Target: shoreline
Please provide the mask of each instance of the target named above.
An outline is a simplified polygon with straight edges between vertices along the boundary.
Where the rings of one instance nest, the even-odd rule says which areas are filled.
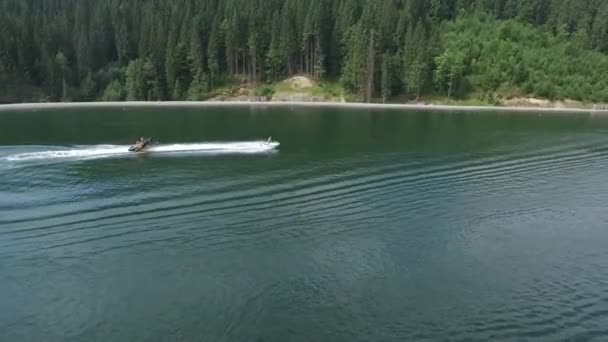
[[[148,107],[228,107],[287,107],[334,108],[373,109],[393,109],[427,111],[466,111],[481,112],[485,111],[492,112],[525,112],[568,113],[587,113],[608,114],[608,109],[578,108],[535,107],[505,106],[478,106],[456,105],[422,104],[390,104],[346,102],[320,102],[278,101],[274,102],[242,101],[164,101],[160,102],[144,101],[125,101],[123,102],[55,102],[33,103],[0,104],[0,112],[14,111],[74,108],[125,108]]]

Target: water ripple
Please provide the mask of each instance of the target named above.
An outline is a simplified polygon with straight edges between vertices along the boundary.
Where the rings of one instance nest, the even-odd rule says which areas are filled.
[[[395,145],[379,135],[368,144],[350,141],[365,150],[353,151],[332,140],[312,142],[300,149],[294,141],[277,155],[132,159],[110,158],[123,155],[124,146],[55,147],[33,146],[0,147],[0,261],[0,271],[8,276],[0,284],[0,294],[17,294],[0,303],[0,328],[12,332],[29,324],[35,331],[63,331],[80,339],[91,339],[91,332],[134,324],[129,316],[135,312],[145,313],[142,322],[172,322],[153,331],[187,339],[192,336],[181,329],[188,320],[190,329],[205,329],[205,338],[243,340],[253,326],[262,334],[286,327],[294,339],[315,340],[600,340],[608,334],[608,262],[605,206],[608,202],[608,149],[602,147],[604,137],[574,130],[572,135],[559,140],[549,131],[530,137],[529,131],[448,129],[452,133],[439,145],[433,132],[411,138],[427,142],[411,146],[401,134],[418,134],[417,130],[394,132]],[[188,152],[201,146],[171,146],[155,152]],[[155,310],[159,299],[168,310]],[[48,291],[41,291],[39,284],[48,284]]]

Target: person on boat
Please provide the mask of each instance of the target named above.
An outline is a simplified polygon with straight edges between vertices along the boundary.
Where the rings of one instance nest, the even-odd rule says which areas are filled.
[[[129,147],[129,151],[138,151],[144,148],[145,144],[145,141],[143,137],[140,137],[140,138],[136,140],[134,144]]]

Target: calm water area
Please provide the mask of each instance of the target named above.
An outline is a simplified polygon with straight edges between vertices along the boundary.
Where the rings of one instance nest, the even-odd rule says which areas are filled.
[[[246,107],[80,108],[0,112],[0,341],[483,341],[487,340],[600,341],[608,339],[608,117],[586,114],[426,112],[383,109],[281,107]],[[146,153],[128,153],[128,146],[141,136],[152,136],[156,141]],[[270,136],[281,145],[274,150],[263,143]]]

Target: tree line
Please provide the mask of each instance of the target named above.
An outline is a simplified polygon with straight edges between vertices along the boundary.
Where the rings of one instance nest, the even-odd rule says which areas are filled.
[[[213,88],[234,82],[270,83],[298,73],[312,78],[338,80],[348,92],[364,102],[380,98],[386,101],[396,96],[414,99],[426,94],[440,94],[450,97],[478,92],[484,95],[507,90],[551,98],[570,98],[588,101],[608,101],[608,83],[601,78],[608,73],[608,1],[601,0],[206,0],[0,0],[0,96],[15,101],[39,98],[56,101],[204,99]]]

